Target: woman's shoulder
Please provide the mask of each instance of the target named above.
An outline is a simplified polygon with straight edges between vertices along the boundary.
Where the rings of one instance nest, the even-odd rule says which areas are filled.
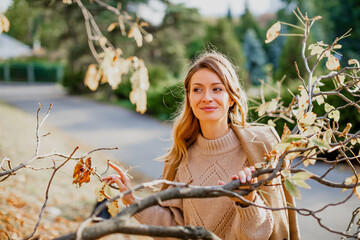
[[[255,139],[259,141],[267,141],[271,139],[272,140],[279,142],[280,140],[279,136],[274,127],[263,124],[255,123],[249,123],[245,126],[235,125],[233,125],[233,129],[236,129],[236,132],[242,137],[246,136],[246,138],[250,138]]]

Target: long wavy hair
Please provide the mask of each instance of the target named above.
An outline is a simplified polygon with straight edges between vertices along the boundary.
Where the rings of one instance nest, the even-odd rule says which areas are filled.
[[[190,106],[189,99],[190,80],[195,73],[201,69],[206,68],[212,71],[218,75],[225,87],[228,94],[234,102],[234,105],[229,108],[228,119],[228,123],[239,124],[245,127],[248,109],[246,96],[244,91],[239,82],[239,80],[233,65],[225,56],[217,52],[207,52],[200,55],[192,64],[186,76],[184,83],[185,94],[184,101],[176,118],[175,119],[173,127],[173,145],[168,152],[162,159],[169,164],[175,164],[182,160],[187,160],[188,155],[187,150],[195,141],[201,130],[198,119],[195,116]]]

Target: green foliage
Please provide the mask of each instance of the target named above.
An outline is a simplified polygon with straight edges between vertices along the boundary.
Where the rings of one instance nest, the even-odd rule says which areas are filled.
[[[244,40],[245,35],[248,29],[253,29],[255,32],[257,37],[262,40],[262,43],[264,39],[265,41],[265,32],[262,30],[261,29],[258,22],[254,17],[250,11],[247,5],[246,6],[245,13],[241,16],[239,22],[235,27],[235,32],[237,37],[240,42],[243,42]]]
[[[84,82],[85,72],[81,71],[77,71],[69,70],[65,72],[63,83],[62,83],[68,93],[73,94],[77,94],[87,92],[91,92],[85,86],[83,82]]]
[[[7,9],[6,15],[10,22],[10,28],[8,34],[13,37],[27,44],[32,44],[32,40],[31,31],[30,31],[32,19],[35,14],[34,10],[31,7],[26,0],[14,0],[13,3],[8,10]]]
[[[359,27],[360,23],[360,8],[359,1],[355,0],[349,0],[345,1],[337,0],[321,0],[317,2],[317,8],[322,16],[328,20],[324,26],[325,30],[328,34],[327,39],[330,41],[343,34],[350,29],[352,29],[351,33],[351,37],[345,38],[342,42],[343,48],[342,46],[341,52],[343,56],[341,63],[343,65],[347,63],[348,59],[359,59],[360,55],[360,47],[358,41],[360,38],[360,31]]]
[[[241,43],[237,40],[232,24],[225,18],[218,20],[215,25],[210,25],[207,30],[207,34],[205,40],[211,44],[219,51],[229,56],[233,61],[236,66],[243,68],[245,61],[242,49]]]
[[[252,29],[248,29],[245,35],[243,43],[244,55],[245,55],[246,63],[245,67],[249,73],[249,77],[252,84],[259,85],[260,85],[260,83],[259,79],[266,80],[265,71],[266,57],[265,52],[263,48],[261,43],[257,37],[255,31]]]
[[[148,94],[148,102],[147,109],[148,107],[147,113],[152,115],[156,117],[161,120],[167,120],[172,118],[177,111],[183,101],[184,94],[183,89],[183,81],[176,81],[174,82],[168,82],[167,84],[151,89]]]

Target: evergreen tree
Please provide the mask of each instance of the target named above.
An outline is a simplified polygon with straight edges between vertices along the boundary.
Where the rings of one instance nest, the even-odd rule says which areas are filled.
[[[249,74],[249,78],[252,84],[259,85],[260,83],[259,79],[261,79],[265,80],[266,75],[264,69],[266,62],[266,55],[261,43],[257,37],[255,31],[252,29],[248,29],[246,32],[244,37],[243,48],[246,60],[246,64],[245,67],[247,70]]]
[[[230,6],[228,8],[227,14],[227,18],[231,23],[232,19],[232,14]]]
[[[205,40],[207,42],[215,47],[219,51],[227,55],[232,59],[234,64],[242,69],[245,63],[244,55],[243,55],[241,43],[237,39],[234,33],[234,29],[231,23],[225,18],[219,19],[215,25],[210,25],[207,30],[207,34]]]
[[[245,34],[248,29],[253,29],[259,39],[265,40],[265,35],[262,31],[258,23],[258,22],[253,16],[248,6],[248,2],[246,0],[245,5],[245,10],[244,14],[240,17],[240,20],[238,24],[235,28],[235,32],[237,37],[240,42],[243,42]]]

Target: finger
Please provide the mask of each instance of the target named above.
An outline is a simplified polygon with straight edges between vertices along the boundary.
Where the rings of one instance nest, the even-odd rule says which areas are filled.
[[[250,168],[251,172],[255,172],[255,170],[256,170],[254,166],[250,166]]]
[[[111,162],[109,162],[109,166],[113,168],[120,176],[122,178],[127,181],[129,180],[125,173],[123,171],[120,167],[116,165]]]
[[[122,192],[129,189],[127,187],[124,183],[123,185],[123,183],[119,178],[115,178],[114,176],[113,181],[114,182],[118,185],[120,191]]]
[[[110,174],[109,176],[103,177],[102,180],[105,181],[113,179],[112,178]]]
[[[233,175],[231,179],[234,180],[236,180],[240,178],[236,175]]]
[[[244,171],[242,170],[241,169],[238,173],[238,177],[239,177],[241,183],[246,183],[246,175]]]
[[[249,167],[246,167],[244,170],[246,176],[246,180],[247,182],[251,182],[252,176],[252,175],[251,171]]]

